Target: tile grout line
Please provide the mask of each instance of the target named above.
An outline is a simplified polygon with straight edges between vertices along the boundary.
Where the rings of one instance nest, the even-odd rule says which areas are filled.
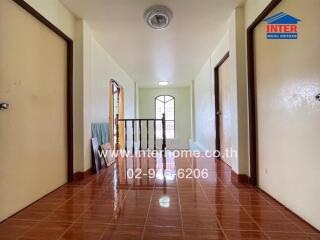
[[[148,221],[149,213],[151,206],[154,192],[155,188],[155,180],[153,185],[152,192],[150,199],[148,208],[146,217],[145,222],[143,228],[143,230],[141,236],[141,240],[143,240],[145,233],[147,221]],[[155,168],[155,175],[157,171],[156,172],[157,168],[156,170],[156,165],[154,166]],[[149,158],[147,158],[147,161],[149,161]]]
[[[51,198],[52,202],[59,201],[56,207],[53,206],[52,210],[43,218],[39,220],[21,219],[11,218],[14,220],[22,222],[32,222],[30,226],[16,237],[15,239],[20,239],[27,233],[36,227],[44,223],[58,223],[71,224],[59,234],[57,239],[61,239],[75,224],[94,224],[86,221],[79,222],[79,219],[87,212],[89,208],[95,205],[98,200],[105,201],[101,196],[102,195],[109,192],[111,188],[114,188],[115,184],[103,184],[107,182],[112,181],[114,173],[114,168],[110,169],[108,171],[104,171],[91,178],[88,182],[84,182],[78,185],[66,185],[66,193],[62,192],[58,197],[64,195],[68,196],[68,190],[73,190],[70,196],[65,199],[61,198]],[[258,222],[254,219],[254,215],[250,216],[250,209],[248,209],[246,204],[249,203],[251,198],[253,199],[255,194],[266,202],[265,205],[256,205],[256,203],[252,202],[251,206],[260,206],[262,212],[266,206],[266,210],[274,211],[275,214],[278,213],[288,221],[287,223],[298,228],[297,230],[290,233],[295,233],[304,234],[308,239],[312,239],[312,233],[299,226],[299,221],[294,222],[294,219],[287,215],[282,206],[274,203],[272,199],[260,192],[258,188],[251,188],[250,185],[238,184],[236,185],[228,181],[228,171],[224,168],[219,170],[216,168],[211,172],[215,172],[217,181],[213,183],[213,187],[217,188],[225,189],[227,194],[231,194],[231,198],[238,202],[233,204],[231,204],[242,210],[257,227],[257,230],[240,230],[241,227],[224,229],[221,220],[219,220],[217,213],[212,216],[216,219],[218,228],[221,232],[224,238],[228,240],[227,231],[242,232],[261,232],[267,240],[272,238],[266,233],[289,233],[289,231],[264,231]],[[79,204],[84,206],[78,217],[77,217],[70,221],[56,220],[51,220],[49,219],[56,211],[74,198],[80,195],[81,198],[81,193],[85,193],[86,198],[88,193],[88,202],[79,202],[71,203],[71,206]],[[150,212],[152,206],[152,202],[155,198],[155,192],[157,188],[156,181],[149,187],[152,191],[147,211],[146,218],[143,225],[139,227],[139,233],[142,229],[141,236],[141,240],[145,238],[146,228],[149,226],[161,227],[161,225],[147,225]],[[209,185],[200,179],[195,179],[197,184],[199,184],[201,192],[205,196],[204,200],[210,205],[209,208],[214,213],[219,205],[224,206],[224,204],[211,204],[212,199],[209,196],[206,191],[212,188],[211,179]],[[186,239],[185,227],[183,222],[182,207],[182,199],[180,193],[179,182],[176,175],[176,190],[177,190],[182,234],[182,238]],[[113,213],[110,219],[106,219],[109,223],[96,223],[101,225],[101,236],[99,233],[97,239],[102,240],[108,230],[108,226],[122,226],[127,224],[111,224],[112,218],[117,214]],[[135,190],[133,181],[127,188],[122,189],[126,191],[120,199],[123,204],[128,195],[129,191]],[[186,160],[187,166],[191,166],[193,169],[193,159],[188,158]],[[249,200],[243,204],[239,200],[245,200],[249,196]],[[217,167],[217,162],[210,163],[210,170],[213,163]],[[244,194],[245,199],[240,198],[240,193]],[[212,229],[209,227],[207,228],[195,228],[199,230],[204,229]],[[165,189],[175,189],[174,187],[167,187],[166,185]],[[185,168],[185,165],[180,164],[181,168]],[[175,159],[175,165],[177,165],[177,159]],[[116,189],[119,191],[119,184]],[[215,190],[214,195],[218,195]],[[182,186],[181,190],[183,191],[184,187]],[[123,207],[124,205],[119,205],[119,207]],[[230,216],[234,217],[235,213]],[[194,190],[194,186],[190,189]],[[90,193],[95,195],[91,196]],[[37,208],[34,209],[38,212]],[[158,189],[164,189],[163,187]],[[41,213],[41,207],[39,211]],[[223,192],[217,193],[222,194]],[[63,190],[63,185],[61,187]]]
[[[207,201],[209,205],[212,212],[214,212],[212,206],[209,201],[209,199],[200,181],[197,179],[198,182],[200,186],[202,193],[204,194]],[[226,240],[230,240],[229,239],[226,234],[218,218],[217,217],[216,215],[215,218],[221,231],[223,235]],[[218,180],[218,175],[217,178]],[[215,162],[215,159],[214,160]]]
[[[226,240],[230,240],[229,239],[226,234],[223,228],[222,227],[222,223],[221,225],[219,218],[218,220],[217,216],[215,216],[216,222],[217,220],[218,226],[219,226],[221,231],[222,231],[222,233]],[[204,194],[210,207],[211,211],[215,212],[213,210],[213,208],[209,201],[208,197],[203,188],[201,183],[199,183],[202,191]]]
[[[87,210],[92,206],[92,204],[88,204],[88,207],[85,209],[84,210],[70,225],[65,231],[61,233],[61,235],[56,239],[59,240],[60,240],[66,232],[70,230],[77,222],[83,215],[86,211]]]
[[[185,236],[184,225],[182,213],[181,201],[179,189],[179,179],[176,174],[175,178],[176,177],[178,197],[179,201],[179,206],[180,218],[182,229],[182,238],[185,240]],[[191,165],[189,160],[187,157],[187,160],[189,164],[190,168],[191,167],[193,166]],[[176,162],[176,159],[175,160]]]
[[[38,220],[34,221],[36,220],[18,219],[17,219],[12,218],[15,220],[26,221],[33,221],[34,223],[31,227],[27,229],[22,233],[18,236],[17,235],[16,239],[20,239],[25,234],[33,228],[38,225],[44,222],[47,218],[48,217],[53,213],[67,202],[72,199],[73,196],[77,194],[82,190],[80,189],[76,193],[69,198],[66,199],[50,212],[47,216],[42,219]],[[63,184],[62,186],[55,190],[55,191],[64,186]],[[51,194],[46,195],[48,196]],[[35,204],[37,202],[36,200]],[[31,203],[30,207],[32,205]],[[81,188],[83,187],[79,187]],[[54,197],[53,199],[55,199]],[[58,199],[57,197],[56,199]]]
[[[306,232],[301,228],[292,220],[283,213],[278,209],[274,206],[268,198],[262,194],[261,197],[270,205],[271,209],[274,209],[287,219],[294,225],[299,229],[302,231],[300,232],[294,232],[297,233],[304,233],[307,237],[311,238],[310,237],[307,232]],[[269,240],[269,237],[266,231],[263,230],[260,226],[249,213],[244,207],[246,205],[244,205],[240,203],[241,208],[245,211],[248,216],[249,214],[250,219],[257,225],[261,232],[263,232],[267,237]],[[260,193],[261,192],[259,188],[255,187],[253,189]],[[278,231],[269,231],[271,232],[286,233],[288,232]],[[233,196],[234,196],[234,193],[232,191],[228,190]],[[241,231],[250,231],[248,230],[238,230]],[[222,182],[220,178],[219,180],[223,183],[223,180]],[[224,185],[226,185],[225,183]],[[252,229],[251,231],[253,231]]]
[[[261,232],[265,235],[267,239],[270,239],[266,231],[263,230],[260,226],[253,218],[244,207],[244,205],[239,202],[239,205],[245,212],[253,222],[254,223],[256,224],[259,230],[247,230],[231,229],[229,230],[236,231],[250,231]],[[263,199],[270,205],[271,209],[274,209],[286,218],[290,220],[290,222],[299,228],[302,232],[295,232],[298,233],[304,233],[307,237],[311,238],[310,237],[307,232],[304,231],[298,226],[288,217],[273,205],[271,203],[266,197],[262,196]],[[222,183],[224,188],[234,197],[235,197],[235,194],[225,186],[228,184],[224,184],[224,183],[217,175],[218,180]],[[271,232],[286,233],[288,232],[278,231],[269,231]],[[260,189],[256,189],[254,190],[258,190]],[[211,204],[210,205],[211,207]]]
[[[70,230],[77,222],[90,207],[94,205],[93,201],[88,204],[88,205],[83,211],[70,225],[66,230],[61,233],[57,239],[58,240],[60,240],[66,232]],[[78,195],[81,191],[85,190],[83,189],[92,182],[93,182],[94,179],[93,179],[90,181],[82,187],[82,190],[77,193]],[[103,192],[107,190],[103,188],[104,191]],[[102,192],[99,194],[102,195]],[[99,176],[99,174],[96,175]]]
[[[99,240],[101,240],[104,236],[105,232],[106,234],[107,227],[111,226],[109,225],[114,225],[110,223],[114,215],[115,214],[113,214],[109,222],[106,227],[103,231],[100,237],[99,236]],[[133,183],[132,183],[128,190],[126,192],[122,200],[121,201],[121,202],[125,200],[129,191],[133,188]],[[126,172],[125,174],[127,174]],[[116,223],[115,225],[117,225]]]
[[[307,237],[311,239],[311,238],[307,232],[296,224],[295,222],[288,217],[272,204],[267,198],[268,197],[265,197],[262,193],[262,198],[268,202],[268,203],[271,207],[273,209],[277,212],[281,214],[284,217],[290,221],[290,223],[297,227],[297,228],[301,230],[301,233],[304,233]]]
[[[229,240],[229,237],[228,239],[227,235],[222,227],[222,223],[221,225],[220,221],[217,216],[215,216],[216,222],[217,220],[218,226],[219,226],[222,233],[226,240]],[[199,182],[200,186],[202,191],[206,198],[212,212],[213,211],[214,213],[212,205],[210,204],[209,199],[200,181]],[[217,180],[221,181],[218,176],[216,173]],[[217,159],[213,158],[214,163],[216,164],[216,160]],[[223,188],[225,188],[224,183],[223,186],[222,184]]]
[[[31,228],[26,229],[26,230],[22,232],[24,233],[22,233],[15,238],[15,239],[19,239],[26,233],[34,227],[40,223],[41,222],[37,222],[36,224],[36,222],[29,227]]]
[[[241,210],[242,208],[249,217],[257,226],[260,230],[267,238],[268,239],[270,240],[270,237],[268,235],[261,227],[255,220],[248,212],[243,206],[244,205],[240,204]]]
[[[269,236],[267,234],[254,219],[243,206],[240,202],[239,200],[239,205],[241,208],[241,209],[245,211],[245,212],[253,222],[257,225],[258,229],[260,229],[261,232],[265,235],[267,239],[271,240]],[[235,195],[231,190],[228,189],[226,190],[230,192],[232,196],[236,196]]]

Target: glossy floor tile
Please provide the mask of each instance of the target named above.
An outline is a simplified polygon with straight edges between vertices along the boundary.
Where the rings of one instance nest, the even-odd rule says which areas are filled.
[[[159,156],[155,158],[135,158],[121,159],[109,168],[101,170],[99,174],[89,176],[85,179],[66,184],[18,213],[0,224],[0,239],[35,239],[54,240],[58,239],[97,240],[167,239],[178,240],[218,240],[222,239],[231,240],[248,239],[289,240],[320,239],[320,233],[260,190],[249,185],[234,182],[232,178],[231,169],[221,161],[210,158],[201,157],[197,158],[174,158],[170,155],[165,159]]]

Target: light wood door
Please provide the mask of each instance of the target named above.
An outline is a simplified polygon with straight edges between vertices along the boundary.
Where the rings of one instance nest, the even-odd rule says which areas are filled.
[[[220,111],[217,116],[220,117],[220,145],[221,159],[225,162],[231,167],[231,158],[229,153],[231,145],[231,95],[230,97],[231,90],[230,67],[230,58],[227,58],[224,62],[219,68],[219,98],[220,96],[219,103],[219,107]]]
[[[124,88],[119,85],[115,80],[110,80],[110,83],[109,88],[110,86],[109,95],[109,131],[110,143],[113,149],[116,149],[116,117],[118,115],[120,120],[124,118]],[[120,122],[119,123],[119,147],[120,149],[124,147],[124,122],[122,121]]]
[[[67,42],[11,0],[0,0],[0,102],[6,102],[10,104],[9,109],[0,111],[0,221],[15,213],[46,194],[67,182]]]
[[[320,30],[319,26],[320,18],[320,0],[283,0],[267,17],[283,12],[301,20],[298,24],[298,40],[266,40],[266,23],[262,22],[255,28],[255,77],[257,106],[258,156],[258,183],[260,187],[310,223],[320,230],[320,207],[319,203],[320,197],[320,177],[319,173],[320,167],[320,140],[319,136],[320,130],[320,102],[315,98],[320,92]]]

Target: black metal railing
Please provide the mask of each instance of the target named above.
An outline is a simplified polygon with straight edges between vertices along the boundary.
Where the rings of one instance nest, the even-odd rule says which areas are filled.
[[[160,119],[143,118],[141,119],[119,119],[119,115],[117,113],[116,118],[116,150],[120,150],[119,134],[120,136],[119,129],[119,122],[124,122],[124,134],[125,150],[127,153],[128,149],[128,136],[127,132],[128,126],[128,122],[131,122],[132,132],[132,152],[134,155],[135,151],[135,123],[138,123],[139,141],[139,149],[141,152],[142,148],[142,122],[146,122],[146,130],[147,128],[146,135],[146,147],[149,151],[150,144],[149,143],[149,123],[152,122],[153,124],[153,150],[157,150],[156,137],[156,123],[161,120],[162,126],[162,147],[161,149],[164,154],[166,147],[166,125],[165,114],[162,114],[162,118]]]

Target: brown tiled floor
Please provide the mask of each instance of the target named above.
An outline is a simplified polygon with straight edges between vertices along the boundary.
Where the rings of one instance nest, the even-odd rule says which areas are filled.
[[[270,239],[274,240],[291,239],[320,239],[320,233],[302,221],[265,194],[249,185],[233,183],[231,177],[231,169],[221,161],[202,157],[196,159],[168,157],[164,162],[160,157],[156,159],[132,159],[122,160],[107,169],[102,170],[100,174],[91,176],[81,181],[66,184],[4,222],[0,224],[0,239],[44,239],[48,240],[61,239],[93,240],[164,239],[207,240],[216,239]],[[197,169],[208,169],[208,178],[178,178],[173,174],[182,168],[186,174],[186,168]],[[127,177],[126,170],[133,167],[142,169],[141,178],[131,179]],[[155,178],[147,177],[148,169],[157,169]],[[168,169],[165,179],[161,173],[164,167]]]

